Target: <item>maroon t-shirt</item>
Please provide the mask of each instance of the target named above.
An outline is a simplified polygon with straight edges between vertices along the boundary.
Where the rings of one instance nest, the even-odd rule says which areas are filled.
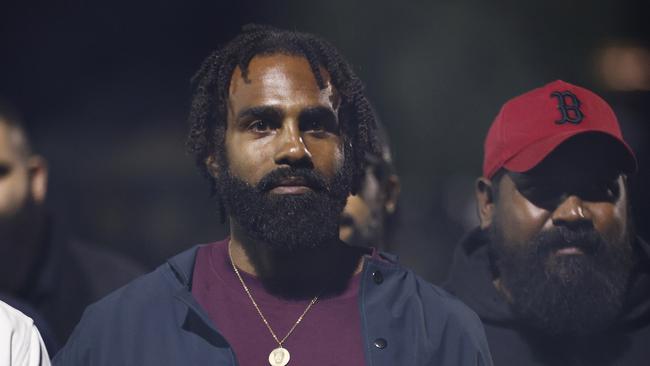
[[[199,248],[196,259],[192,283],[192,293],[233,349],[241,366],[258,366],[267,365],[270,352],[278,346],[249,299],[234,272],[228,256],[228,239]],[[365,364],[358,296],[360,275],[353,276],[345,292],[335,298],[319,299],[307,313],[291,335],[287,339],[283,345],[290,353],[290,365],[352,365],[356,366]],[[284,337],[308,305],[309,301],[290,301],[277,298],[268,293],[257,278],[240,270],[243,279],[261,310],[280,340]]]

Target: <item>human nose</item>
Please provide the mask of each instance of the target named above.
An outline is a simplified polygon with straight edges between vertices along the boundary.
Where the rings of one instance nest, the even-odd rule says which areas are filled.
[[[585,207],[581,198],[575,195],[571,195],[562,201],[552,214],[552,221],[555,226],[567,226],[571,227],[588,225],[592,226],[592,213]]]
[[[305,143],[301,132],[298,125],[297,121],[287,121],[278,136],[279,141],[278,142],[279,146],[274,157],[276,164],[281,165],[305,165],[312,166],[312,155]]]

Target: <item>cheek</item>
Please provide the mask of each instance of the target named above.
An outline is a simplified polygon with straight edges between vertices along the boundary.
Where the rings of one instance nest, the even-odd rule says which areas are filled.
[[[370,218],[370,212],[369,208],[363,200],[357,195],[348,197],[347,203],[344,209],[344,213],[354,218],[354,222],[362,226],[366,225]]]
[[[527,200],[517,192],[510,201],[501,203],[498,207],[497,216],[497,223],[502,233],[504,240],[511,243],[517,243],[520,245],[524,245],[533,238],[546,226],[551,225],[550,214],[549,212],[536,206]]]
[[[24,205],[28,195],[27,182],[27,177],[21,177],[14,174],[14,175],[0,179],[0,216],[9,217],[14,215]]]
[[[331,137],[326,139],[314,140],[309,141],[308,149],[309,149],[312,155],[312,159],[314,166],[326,176],[332,177],[342,169],[344,160],[345,159],[341,140],[338,138]]]
[[[585,205],[585,208],[589,209],[593,217],[594,228],[609,242],[619,242],[626,234],[625,229],[626,231],[627,210],[626,206],[621,202],[616,204],[608,203],[595,203]]]
[[[259,139],[251,141],[243,139],[241,134],[228,134],[227,132],[225,142],[226,154],[230,171],[234,176],[242,179],[252,185],[256,185],[265,173],[265,162],[272,161],[272,155],[269,155],[270,145],[268,139]]]

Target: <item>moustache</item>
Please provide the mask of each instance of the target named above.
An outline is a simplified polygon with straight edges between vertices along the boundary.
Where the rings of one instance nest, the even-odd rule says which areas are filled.
[[[299,180],[301,185],[305,185],[315,191],[329,191],[329,187],[324,177],[310,169],[300,168],[290,168],[279,168],[264,176],[255,187],[261,192],[266,192],[278,186],[285,184],[287,180]]]
[[[557,227],[541,233],[533,240],[533,243],[538,255],[545,256],[562,248],[575,247],[582,250],[585,254],[589,254],[593,255],[606,245],[605,241],[599,233],[593,228],[585,228],[571,229],[564,227]]]

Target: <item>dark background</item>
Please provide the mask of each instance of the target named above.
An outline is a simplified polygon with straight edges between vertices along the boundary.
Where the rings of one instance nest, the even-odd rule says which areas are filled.
[[[317,33],[334,43],[350,61],[367,85],[368,93],[389,132],[402,185],[400,227],[393,241],[401,260],[429,279],[439,283],[448,267],[453,246],[465,231],[476,225],[472,192],[474,180],[481,172],[483,138],[499,107],[509,98],[558,78],[594,89],[611,102],[620,119],[627,139],[637,152],[643,174],[634,182],[634,203],[639,231],[648,234],[648,186],[650,127],[650,91],[615,91],[602,81],[597,68],[600,49],[610,44],[630,44],[647,49],[650,38],[648,1],[553,1],[381,1],[168,1],[51,1],[44,4],[2,0],[0,7],[0,95],[14,103],[24,114],[37,150],[49,159],[51,170],[49,205],[57,220],[79,238],[123,252],[152,268],[169,256],[193,244],[222,238],[225,234],[206,184],[183,149],[192,75],[207,54],[237,33],[243,23],[258,22]]]

